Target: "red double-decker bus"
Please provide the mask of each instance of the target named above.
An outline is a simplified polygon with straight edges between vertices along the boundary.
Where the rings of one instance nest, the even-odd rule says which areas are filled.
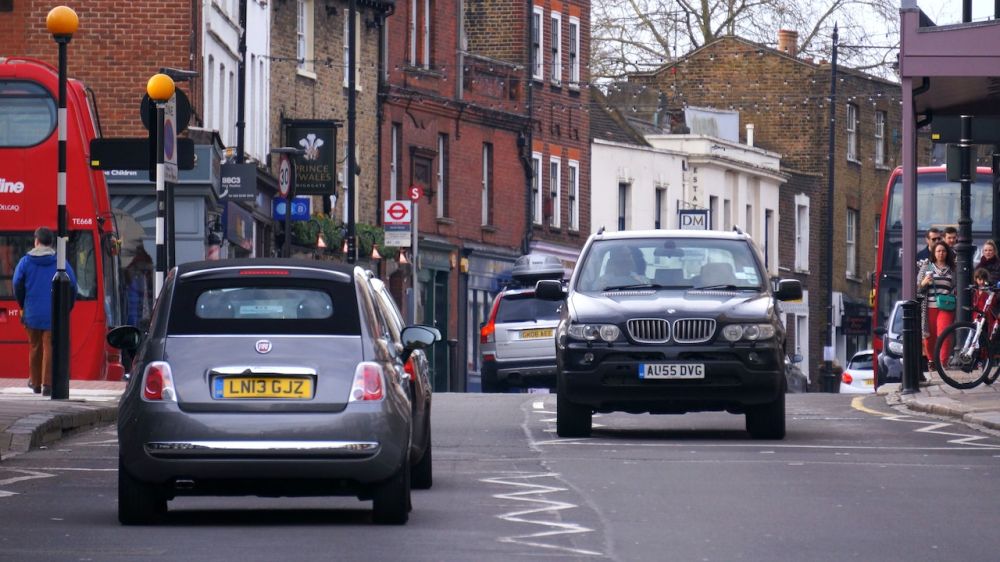
[[[903,203],[903,172],[901,167],[897,167],[890,176],[886,188],[879,225],[877,262],[873,290],[873,328],[884,327],[896,301],[902,299]],[[958,226],[961,184],[947,180],[945,166],[919,167],[917,171],[917,223],[906,227],[916,230],[916,252],[925,247],[925,233],[929,227]],[[978,167],[977,172],[979,180],[971,185],[971,213],[974,250],[973,265],[978,262],[983,242],[991,237],[993,225],[992,170],[987,167]],[[872,342],[876,355],[882,351],[882,339],[875,337]],[[916,270],[916,263],[906,265]]]
[[[0,377],[28,377],[28,346],[26,332],[20,320],[20,310],[14,296],[12,277],[19,259],[33,247],[33,231],[39,226],[48,226],[55,231],[57,224],[58,118],[58,72],[46,62],[26,58],[0,57],[0,359]],[[69,79],[67,86],[67,111],[66,204],[68,230],[67,262],[74,270],[78,280],[76,303],[70,315],[70,379],[119,380],[123,373],[120,355],[105,343],[107,328],[121,323],[123,301],[119,282],[118,245],[108,191],[102,171],[91,169],[89,159],[90,141],[100,135],[93,98],[82,83]]]

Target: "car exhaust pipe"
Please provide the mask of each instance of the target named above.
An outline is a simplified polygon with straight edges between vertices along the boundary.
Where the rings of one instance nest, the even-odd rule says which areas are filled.
[[[188,491],[194,489],[196,483],[191,479],[177,479],[174,483],[174,489],[179,490]]]

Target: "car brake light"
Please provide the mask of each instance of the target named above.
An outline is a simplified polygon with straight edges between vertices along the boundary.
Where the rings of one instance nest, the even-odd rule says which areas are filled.
[[[382,400],[384,395],[383,388],[383,374],[381,366],[375,363],[365,362],[361,362],[356,369],[354,379],[350,393],[349,402]]]
[[[406,362],[404,366],[404,371],[411,379],[415,379],[415,368],[413,364],[413,357],[411,356]]]
[[[149,364],[145,370],[143,380],[143,396],[146,400],[155,401],[168,401],[177,402],[176,392],[172,376],[172,372],[168,363],[157,361]]]
[[[499,309],[500,301],[502,297],[498,297],[494,302],[487,323],[481,328],[480,335],[480,343],[493,343],[495,340],[495,320]]]
[[[849,385],[853,383],[853,378],[849,372],[844,372],[842,375],[842,380],[845,384]]]

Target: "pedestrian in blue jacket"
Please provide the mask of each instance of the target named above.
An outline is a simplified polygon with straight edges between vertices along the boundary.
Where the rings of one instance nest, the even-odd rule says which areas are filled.
[[[21,309],[21,319],[27,330],[29,345],[29,374],[28,386],[36,393],[41,393],[45,396],[51,396],[52,374],[52,341],[52,292],[53,278],[57,272],[56,253],[52,246],[55,238],[52,230],[46,227],[38,227],[34,233],[34,248],[21,258],[15,269],[13,280],[15,297]],[[72,269],[67,262],[66,270],[71,282],[70,299],[70,308],[74,303],[77,290],[77,279]]]

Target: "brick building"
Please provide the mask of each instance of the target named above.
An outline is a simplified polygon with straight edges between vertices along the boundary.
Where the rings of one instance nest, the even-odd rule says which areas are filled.
[[[752,124],[755,145],[782,155],[781,170],[791,178],[782,188],[779,230],[781,275],[802,280],[805,294],[803,302],[786,304],[792,343],[801,336],[809,339],[809,346],[797,345],[788,352],[808,346],[808,366],[816,382],[816,366],[822,361],[827,329],[827,306],[833,302],[834,348],[841,365],[856,351],[871,346],[868,298],[871,285],[868,277],[875,267],[877,222],[887,178],[900,159],[900,86],[850,69],[838,68],[835,132],[833,207],[828,207],[828,171],[831,64],[797,57],[795,32],[783,31],[776,49],[731,36],[720,38],[655,71],[631,76],[628,83],[612,89],[610,97],[616,106],[651,120],[662,120],[686,107],[705,107],[739,111],[741,140],[746,140],[746,125]],[[797,321],[796,307],[807,307],[811,321],[804,325]],[[832,272],[832,299],[827,290],[827,275]],[[832,246],[832,271],[825,261]]]
[[[432,350],[436,390],[465,390],[467,372],[474,382],[478,368],[478,326],[485,321],[494,295],[507,282],[516,256],[529,252],[556,254],[571,268],[590,226],[580,212],[588,203],[585,185],[589,169],[586,66],[589,40],[589,3],[538,3],[532,8],[511,0],[496,0],[464,4],[457,18],[451,5],[419,0],[399,4],[385,25],[389,36],[381,121],[381,200],[406,199],[406,189],[416,184],[424,191],[418,202],[419,251],[416,320],[437,326],[446,339]],[[389,279],[398,297],[407,296],[410,272],[403,269]]]

